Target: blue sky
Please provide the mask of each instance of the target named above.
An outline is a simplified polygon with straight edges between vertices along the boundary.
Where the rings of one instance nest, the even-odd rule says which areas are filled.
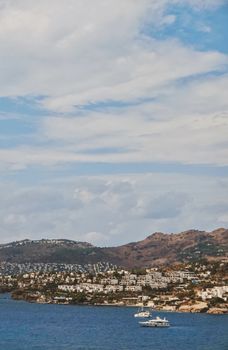
[[[187,0],[143,0],[139,2],[128,0],[94,0],[92,5],[89,0],[44,1],[20,0],[9,2],[0,0],[0,65],[1,69],[0,92],[0,218],[1,222],[0,241],[4,242],[23,238],[64,237],[80,240],[86,240],[99,245],[115,245],[143,238],[153,231],[177,232],[193,228],[211,230],[228,224],[228,118],[227,90],[228,86],[228,46],[227,42],[228,20],[228,2],[220,0]]]
[[[167,14],[175,16],[175,21],[168,26],[165,26],[158,31],[150,25],[147,25],[144,30],[147,35],[155,37],[162,40],[172,38],[174,37],[180,40],[187,45],[191,45],[198,50],[214,50],[225,53],[228,53],[227,33],[228,27],[228,3],[224,2],[222,6],[219,6],[212,9],[203,10],[189,6],[170,6],[167,10]]]

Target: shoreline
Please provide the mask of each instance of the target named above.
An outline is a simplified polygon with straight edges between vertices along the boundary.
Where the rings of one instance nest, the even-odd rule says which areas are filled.
[[[52,305],[77,306],[81,306],[100,307],[108,307],[129,308],[133,308],[137,309],[138,308],[142,306],[140,305],[128,305],[119,303],[113,304],[115,303],[99,303],[95,304],[87,303],[73,303],[65,302],[67,303],[61,302],[47,302],[43,301],[43,302],[33,300],[29,300],[25,298],[16,298],[12,297],[11,293],[0,293],[0,295],[3,294],[7,294],[11,297],[9,299],[16,301],[22,301],[26,303],[34,304],[47,305],[45,304]],[[185,314],[189,313],[190,314],[196,314],[201,313],[199,314],[218,315],[228,315],[228,310],[224,308],[220,308],[216,307],[201,311],[192,311],[189,309],[181,310],[177,309],[175,310],[171,310],[153,307],[148,306],[143,306],[145,307],[143,308],[150,309],[155,312],[176,313]],[[198,304],[194,304],[190,306],[193,306]]]

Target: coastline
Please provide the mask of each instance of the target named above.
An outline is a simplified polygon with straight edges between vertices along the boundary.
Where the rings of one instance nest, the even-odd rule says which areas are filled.
[[[38,271],[16,275],[0,275],[0,292],[10,292],[12,299],[33,303],[44,304],[79,305],[107,307],[126,307],[137,308],[146,307],[159,312],[196,313],[221,314],[228,314],[228,289],[226,269],[226,264],[211,264],[195,263],[195,264],[165,268],[160,270],[152,268],[144,270],[131,270],[113,269],[102,272],[96,271],[96,273],[79,273],[62,271],[44,272]]]
[[[137,304],[133,305],[129,304],[119,303],[91,303],[87,302],[81,303],[59,302],[53,301],[38,301],[33,299],[33,300],[26,298],[17,298],[13,297],[12,293],[0,293],[1,294],[8,294],[12,300],[17,301],[23,301],[27,303],[40,304],[58,305],[73,306],[84,306],[103,307],[107,307],[112,308],[110,307],[131,308],[138,308],[142,306],[143,305]],[[196,303],[185,307],[183,308],[173,309],[158,307],[159,308],[149,306],[145,306],[143,307],[148,308],[156,312],[179,313],[202,313],[212,315],[228,315],[228,309],[226,308],[213,307],[209,308],[204,308],[200,309],[199,307],[195,307],[201,303]]]

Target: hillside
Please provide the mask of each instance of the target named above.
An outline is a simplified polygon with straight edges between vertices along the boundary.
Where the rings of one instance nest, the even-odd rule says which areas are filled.
[[[92,249],[97,249],[89,243],[85,242],[79,242],[70,240],[62,239],[51,240],[47,239],[37,240],[29,240],[25,239],[27,240],[18,241],[0,245],[0,261],[4,261],[14,263],[27,263],[29,262],[34,263],[43,262],[76,263],[82,260],[82,263],[86,262],[87,257]]]
[[[141,241],[131,243],[117,247],[99,248],[85,242],[78,242],[70,240],[49,240],[45,239],[36,241],[26,240],[0,245],[0,261],[22,263],[26,262],[37,263],[41,262],[46,263],[48,262],[84,264],[89,263],[95,263],[101,261],[107,261],[122,266],[131,268],[136,267],[156,266],[164,264],[177,263],[187,261],[192,261],[201,259],[216,260],[220,260],[228,256],[228,229],[218,229],[210,232],[191,230],[176,234],[154,233]]]
[[[199,231],[195,230],[191,230],[177,234],[166,234],[157,232],[149,236],[144,240],[114,248],[108,248],[107,251],[113,258],[118,257],[124,266],[135,267],[155,266],[164,264],[165,265],[172,263],[177,263],[187,261],[191,261],[203,259],[212,259],[219,260],[227,256],[228,252],[228,229],[219,229],[212,232]]]

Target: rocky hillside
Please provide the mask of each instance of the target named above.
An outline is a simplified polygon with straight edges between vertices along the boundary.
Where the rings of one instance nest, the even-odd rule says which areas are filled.
[[[114,248],[108,248],[107,250],[114,260],[117,256],[123,265],[131,267],[133,266],[137,267],[154,266],[165,264],[184,262],[204,259],[213,260],[211,259],[219,260],[228,256],[228,229],[219,229],[212,232],[209,232],[193,230],[186,231],[178,234],[166,234],[158,232],[154,233],[141,241]]]
[[[3,261],[21,263],[26,262],[37,263],[41,262],[72,263],[80,264],[93,263],[101,261],[107,261],[122,266],[131,268],[136,267],[156,266],[158,265],[183,262],[204,259],[213,260],[211,259],[220,260],[228,256],[228,229],[218,229],[211,232],[192,230],[176,234],[153,233],[144,240],[123,245],[118,247],[100,248],[85,242],[77,242],[69,240],[41,240],[35,241],[27,240],[0,245],[0,262]]]

